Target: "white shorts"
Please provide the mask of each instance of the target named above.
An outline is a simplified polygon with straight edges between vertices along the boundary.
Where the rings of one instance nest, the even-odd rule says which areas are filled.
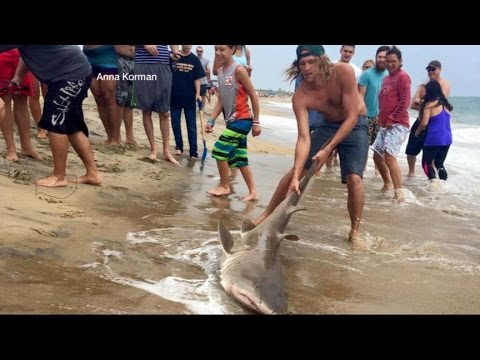
[[[387,128],[381,127],[378,133],[375,141],[371,147],[372,150],[376,152],[383,157],[386,152],[395,158],[397,158],[403,144],[409,134],[409,128],[399,124],[394,124],[391,128]]]

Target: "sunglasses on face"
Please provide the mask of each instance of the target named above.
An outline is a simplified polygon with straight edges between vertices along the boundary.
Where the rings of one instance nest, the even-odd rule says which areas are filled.
[[[427,67],[427,72],[436,71],[437,68],[435,67]]]
[[[198,50],[195,52],[199,53],[203,53],[203,51],[198,51]]]

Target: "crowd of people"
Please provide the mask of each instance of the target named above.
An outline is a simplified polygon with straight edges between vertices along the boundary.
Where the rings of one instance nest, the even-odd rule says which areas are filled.
[[[214,197],[230,195],[229,168],[239,168],[248,188],[244,202],[258,199],[253,173],[248,161],[247,137],[261,135],[259,102],[251,79],[252,69],[250,49],[243,45],[215,45],[215,57],[211,70],[209,60],[203,56],[203,46],[198,46],[193,55],[191,45],[87,45],[82,48],[73,45],[0,45],[0,125],[7,148],[6,160],[18,161],[13,132],[13,123],[17,124],[21,145],[21,154],[38,160],[42,160],[31,144],[29,105],[35,122],[38,126],[38,138],[48,138],[53,157],[53,170],[50,176],[36,181],[39,186],[56,187],[67,185],[66,172],[68,148],[70,143],[85,166],[85,173],[77,182],[100,186],[102,182],[88,137],[89,131],[83,116],[82,104],[89,88],[95,99],[99,116],[104,126],[107,146],[119,146],[123,143],[120,130],[123,118],[126,132],[125,144],[137,145],[133,130],[133,108],[140,109],[150,149],[148,157],[152,162],[158,160],[152,113],[158,113],[163,144],[162,159],[177,165],[184,151],[181,122],[182,110],[186,122],[190,159],[198,159],[197,132],[197,103],[200,111],[218,94],[212,114],[205,127],[206,133],[211,133],[217,119],[222,113],[226,127],[213,147],[212,156],[217,161],[220,183],[207,192]],[[358,237],[364,204],[363,175],[366,168],[369,149],[373,150],[375,167],[383,181],[382,192],[393,192],[393,200],[398,203],[405,200],[398,157],[404,142],[408,139],[406,151],[410,177],[415,176],[415,159],[423,149],[422,168],[429,179],[435,182],[448,179],[445,162],[452,139],[450,115],[453,108],[448,99],[451,85],[441,77],[442,64],[435,59],[426,66],[429,81],[419,86],[411,102],[410,77],[402,68],[402,53],[398,47],[382,46],[377,49],[374,60],[366,60],[361,69],[350,62],[355,53],[355,45],[341,45],[340,59],[331,62],[322,45],[299,45],[296,50],[296,58],[285,73],[296,84],[292,104],[297,123],[298,133],[293,167],[280,181],[266,209],[254,222],[258,224],[271,214],[290,191],[299,192],[299,182],[311,165],[319,171],[325,164],[331,167],[339,153],[341,182],[346,184],[348,195],[347,204],[351,225],[349,239],[355,249],[365,249],[365,243]],[[418,118],[410,129],[409,108],[419,111]],[[170,125],[175,139],[175,150],[172,155],[169,146]],[[40,88],[44,97],[43,111],[39,104]],[[217,76],[217,83],[213,82],[210,75]],[[134,80],[129,77],[123,74],[135,74]]]

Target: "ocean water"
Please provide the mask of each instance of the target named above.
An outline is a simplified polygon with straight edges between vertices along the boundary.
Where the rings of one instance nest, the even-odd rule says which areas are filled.
[[[408,167],[403,150],[398,160],[403,176],[406,200],[403,204],[392,203],[393,194],[381,194],[382,179],[375,176],[371,153],[364,179],[365,203],[360,232],[368,247],[367,252],[354,252],[347,240],[350,222],[347,209],[347,190],[340,180],[339,168],[323,169],[320,177],[315,178],[300,203],[309,210],[293,215],[286,232],[297,234],[301,240],[296,242],[283,241],[281,249],[284,284],[288,295],[289,313],[300,314],[448,314],[480,314],[480,156],[479,152],[480,132],[480,98],[452,98],[454,109],[452,121],[453,143],[445,164],[450,178],[438,188],[433,188],[417,162],[417,178],[405,179]],[[104,278],[154,294],[167,301],[178,303],[184,313],[244,314],[250,313],[225,293],[219,282],[219,262],[221,251],[217,236],[218,220],[222,220],[236,239],[243,219],[257,217],[266,206],[280,178],[293,165],[293,157],[268,154],[251,155],[251,164],[260,197],[259,202],[246,204],[239,199],[247,192],[240,174],[232,177],[233,193],[227,198],[207,197],[204,193],[218,182],[218,172],[214,161],[208,158],[203,169],[194,164],[190,181],[181,196],[163,193],[162,198],[169,203],[168,215],[161,218],[162,227],[129,233],[115,248],[100,247],[98,263],[103,265],[95,268]],[[264,104],[272,115],[261,116],[263,138],[295,147],[296,125],[290,103],[277,103],[272,101]],[[417,114],[412,113],[411,122]]]

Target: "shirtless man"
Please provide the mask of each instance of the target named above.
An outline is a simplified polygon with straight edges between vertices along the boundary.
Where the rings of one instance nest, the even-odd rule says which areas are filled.
[[[296,147],[294,167],[282,178],[269,204],[263,213],[255,220],[257,224],[264,220],[285,198],[288,193],[292,191],[299,192],[299,182],[313,161],[318,160],[317,170],[324,165],[333,149],[338,148],[341,160],[341,173],[342,183],[347,183],[348,195],[348,209],[351,221],[351,229],[349,237],[354,249],[364,249],[365,245],[358,235],[360,222],[364,204],[364,194],[361,180],[368,152],[368,126],[366,116],[366,108],[363,100],[359,94],[353,69],[350,65],[342,63],[332,64],[321,45],[298,45],[297,50],[297,59],[287,71],[287,76],[293,79],[301,74],[304,80],[295,93],[292,99],[293,109],[297,120],[298,136]],[[308,109],[312,109],[322,113],[326,121],[310,134],[308,116]],[[332,138],[324,148],[320,149],[330,138]]]
[[[422,149],[423,147],[424,136],[416,137],[415,132],[419,125],[421,119],[418,118],[411,127],[408,143],[406,149],[407,160],[409,168],[408,178],[415,177],[415,168],[416,158]],[[431,60],[426,68],[428,74],[429,80],[437,80],[441,86],[443,93],[447,99],[450,93],[450,86],[449,82],[442,78],[441,75],[442,67],[440,61],[436,60]],[[425,94],[425,84],[421,84],[418,88],[413,98],[411,106],[411,110],[419,110],[422,101]]]
[[[78,45],[0,45],[0,52],[15,48],[19,49],[21,57],[15,76],[22,79],[29,69],[40,81],[48,85],[48,92],[45,100],[43,113],[38,127],[48,131],[48,136],[53,158],[53,174],[45,178],[36,181],[37,185],[49,187],[59,187],[67,185],[66,168],[69,143],[73,146],[86,168],[86,173],[78,179],[79,183],[95,185],[101,185],[102,177],[99,172],[95,162],[91,146],[88,137],[88,129],[83,116],[82,103],[87,94],[91,79],[91,67]]]

